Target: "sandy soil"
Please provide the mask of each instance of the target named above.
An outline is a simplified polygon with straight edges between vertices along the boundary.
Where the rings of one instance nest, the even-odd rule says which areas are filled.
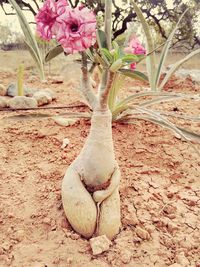
[[[133,125],[113,124],[113,134],[116,156],[122,172],[122,178],[120,187],[122,222],[121,230],[112,243],[110,250],[98,256],[93,256],[88,241],[81,237],[72,230],[65,217],[62,206],[60,192],[62,178],[69,164],[78,154],[88,133],[90,125],[88,121],[82,119],[70,127],[59,126],[49,117],[31,117],[14,115],[41,114],[49,114],[53,115],[69,111],[88,111],[86,107],[72,109],[54,110],[31,112],[0,112],[0,166],[0,267],[27,267],[97,267],[120,266],[140,267],[153,266],[200,267],[200,176],[200,162],[199,157],[191,146],[187,143],[174,136],[171,132],[149,122],[136,120]],[[57,106],[77,103],[81,99],[77,89],[79,83],[68,73],[63,84],[41,84],[35,76],[27,75],[27,84],[33,87],[50,88],[57,93],[57,101],[50,105]],[[161,110],[175,112],[179,114],[185,113],[191,116],[200,112],[200,102],[183,101],[163,104]],[[190,80],[182,80],[173,78],[165,89],[174,91],[199,94],[200,86],[195,84]],[[130,94],[143,87],[140,83],[126,80],[122,95]],[[5,85],[15,80],[15,74],[11,72],[0,71],[0,82]],[[200,134],[200,122],[179,121],[179,125],[192,129]],[[61,149],[63,138],[69,138],[70,143],[65,149]],[[196,143],[196,148],[200,151],[200,145]]]

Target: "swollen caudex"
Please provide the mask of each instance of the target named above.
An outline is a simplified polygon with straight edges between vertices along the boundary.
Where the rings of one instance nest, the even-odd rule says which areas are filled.
[[[120,178],[120,172],[118,167],[116,164],[112,139],[111,118],[110,111],[95,111],[92,117],[90,132],[83,148],[79,155],[68,169],[63,180],[62,189],[62,196],[63,206],[68,220],[75,231],[88,238],[95,234],[100,235],[106,234],[108,238],[112,239],[119,231],[120,223],[120,202],[118,189]],[[104,190],[94,189],[108,182],[108,187]],[[93,195],[87,191],[87,187],[93,188]]]

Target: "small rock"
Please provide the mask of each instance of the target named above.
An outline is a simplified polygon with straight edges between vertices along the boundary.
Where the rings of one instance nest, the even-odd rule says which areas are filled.
[[[8,242],[3,242],[1,246],[4,251],[9,251],[9,249],[10,249],[12,245]]]
[[[74,240],[78,240],[80,237],[78,234],[74,233],[71,234],[71,239]]]
[[[43,223],[49,225],[51,225],[51,219],[47,217],[43,219]]]
[[[54,93],[51,89],[47,88],[45,89],[43,89],[42,92],[44,92],[50,95],[53,101],[54,100],[56,99],[56,96],[55,91]]]
[[[149,240],[150,238],[150,234],[148,233],[149,232],[139,227],[136,227],[135,231],[138,237],[142,238],[140,239]]]
[[[34,98],[37,100],[38,106],[40,106],[48,104],[51,102],[52,102],[52,98],[48,92],[44,92],[43,90],[41,91],[39,91],[34,94],[33,97]]]
[[[18,96],[18,92],[17,85],[13,83],[11,83],[8,87],[6,91],[7,95],[12,97],[17,96]],[[24,96],[27,96],[32,97],[34,93],[35,93],[39,90],[38,89],[32,88],[28,88],[24,86]]]
[[[121,260],[124,264],[128,264],[131,260],[132,254],[129,250],[123,250],[122,252],[121,250],[120,256]]]
[[[0,85],[0,96],[5,96],[7,91],[5,86],[1,84]]]
[[[64,138],[63,141],[63,143],[61,147],[63,149],[68,146],[68,145],[70,142],[71,141],[67,138]]]
[[[15,96],[14,98],[8,101],[8,104],[10,108],[15,109],[20,109],[33,108],[37,108],[37,102],[35,98],[28,97],[24,96]]]
[[[110,245],[112,244],[110,240],[105,236],[107,235],[103,235],[101,236],[100,236],[92,238],[89,240],[93,255],[98,255],[108,250],[109,250]]]
[[[58,116],[51,118],[58,124],[62,126],[70,126],[74,124],[78,121],[78,119],[66,118],[61,117]]]
[[[176,256],[176,259],[177,263],[181,264],[181,266],[186,267],[190,265],[190,262],[189,261],[185,256],[184,252],[181,252],[180,254]]]
[[[126,215],[124,219],[123,220],[123,224],[126,225],[131,225],[135,226],[135,225],[139,224],[139,221],[136,215],[136,213],[134,213]]]
[[[16,231],[14,234],[14,235],[13,239],[19,242],[21,242],[24,238],[25,234],[24,230],[21,229],[21,230]]]
[[[7,99],[3,97],[0,97],[0,108],[4,108],[8,106]]]

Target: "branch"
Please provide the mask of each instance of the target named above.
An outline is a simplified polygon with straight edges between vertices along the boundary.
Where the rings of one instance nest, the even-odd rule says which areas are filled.
[[[100,101],[100,108],[103,109],[107,109],[108,103],[108,98],[110,90],[111,90],[114,78],[114,72],[112,72],[107,69],[106,68],[103,72],[102,76],[101,89],[99,99],[100,97],[99,103]]]
[[[112,25],[112,0],[106,0],[105,5],[105,30],[106,38],[108,49],[109,50],[111,49],[112,29],[111,31]]]
[[[85,52],[82,52],[82,68],[81,66],[82,74],[82,84],[81,89],[83,93],[83,94],[91,107],[94,109],[97,103],[97,99],[94,93],[91,88],[91,84],[90,82],[89,75],[87,67],[87,56]]]
[[[5,9],[4,8],[3,3],[0,4],[5,15],[16,15],[16,13],[10,12],[12,13],[7,13]]]

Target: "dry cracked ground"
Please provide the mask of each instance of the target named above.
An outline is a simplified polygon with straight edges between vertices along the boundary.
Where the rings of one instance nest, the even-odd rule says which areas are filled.
[[[72,230],[66,219],[62,208],[60,191],[62,178],[69,164],[78,154],[89,131],[90,123],[83,119],[68,127],[59,126],[51,117],[45,117],[44,114],[53,115],[70,111],[88,112],[87,107],[77,107],[72,109],[11,112],[6,110],[0,112],[0,205],[0,267],[27,267],[97,267],[120,266],[141,267],[152,266],[161,267],[169,266],[178,267],[200,267],[200,159],[192,145],[176,136],[171,132],[149,122],[135,120],[133,125],[113,123],[113,134],[116,156],[120,166],[122,174],[120,189],[122,220],[122,226],[120,232],[112,243],[109,250],[98,256],[93,256],[90,248],[89,241],[81,237]],[[56,92],[57,100],[50,105],[57,106],[73,104],[81,99],[77,89],[78,83],[74,77],[56,85],[49,80],[47,84],[41,84],[36,76],[27,75],[27,82],[31,87],[50,88]],[[173,112],[178,115],[185,113],[189,116],[199,115],[200,111],[200,101],[183,100],[178,102],[163,103],[162,107],[157,105],[153,107],[166,112]],[[190,79],[184,80],[173,78],[164,90],[183,92],[190,94],[199,94],[200,86],[193,83]],[[121,95],[130,94],[142,89],[144,85],[127,79]],[[200,123],[171,117],[171,121],[177,121],[180,126],[193,129],[196,133],[200,133]],[[6,86],[15,79],[15,72],[1,71],[0,75],[2,84]],[[68,138],[70,142],[67,147],[61,149],[63,138]],[[195,148],[200,151],[200,145],[194,141]],[[21,116],[28,114],[40,114],[37,116]]]

